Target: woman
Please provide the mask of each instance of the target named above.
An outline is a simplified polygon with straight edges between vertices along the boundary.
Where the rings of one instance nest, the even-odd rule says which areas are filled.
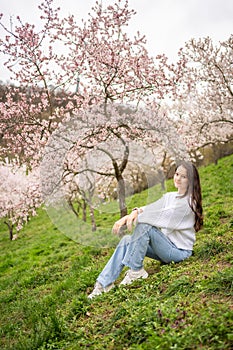
[[[113,233],[118,234],[121,227],[125,225],[131,231],[133,223],[137,223],[133,234],[124,236],[119,243],[110,259],[98,277],[94,289],[88,298],[92,299],[94,297],[110,290],[114,287],[114,282],[118,277],[125,266],[130,267],[120,285],[125,285],[130,284],[135,280],[141,278],[147,278],[148,274],[143,267],[143,263],[145,256],[158,260],[164,263],[179,262],[191,256],[195,239],[195,232],[199,231],[203,223],[202,208],[202,201],[200,181],[198,172],[195,166],[188,162],[181,162],[175,171],[174,178],[174,184],[178,192],[169,192],[165,194],[157,201],[142,208],[135,208],[130,214],[125,216],[116,222],[113,227]]]

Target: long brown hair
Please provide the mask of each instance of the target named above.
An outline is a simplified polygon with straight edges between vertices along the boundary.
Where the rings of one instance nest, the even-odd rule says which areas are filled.
[[[202,200],[201,187],[199,174],[197,169],[195,165],[190,162],[185,161],[181,161],[178,165],[177,164],[176,171],[179,166],[183,166],[187,171],[188,183],[188,187],[186,192],[185,195],[189,195],[190,200],[189,204],[195,215],[195,221],[194,228],[197,233],[201,228],[203,224],[203,215]]]

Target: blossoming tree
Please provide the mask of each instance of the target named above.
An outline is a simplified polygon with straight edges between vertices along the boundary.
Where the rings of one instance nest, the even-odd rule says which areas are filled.
[[[16,101],[14,97],[14,91],[9,91],[6,103],[0,105],[1,116],[2,137],[4,141],[4,156],[10,154],[33,167],[37,165],[43,155],[43,149],[51,135],[59,129],[60,123],[72,119],[76,127],[67,154],[69,158],[65,161],[66,166],[65,171],[80,172],[77,160],[74,168],[73,158],[85,157],[88,150],[98,147],[111,161],[110,173],[117,178],[121,215],[126,214],[123,173],[127,165],[129,154],[129,141],[138,140],[142,143],[152,144],[165,140],[165,147],[177,144],[172,124],[164,113],[158,113],[161,102],[166,94],[173,92],[182,72],[183,57],[177,66],[169,65],[165,56],[150,57],[147,51],[145,38],[138,33],[131,40],[125,29],[135,11],[128,9],[128,3],[119,1],[105,8],[97,1],[88,20],[79,25],[75,22],[74,15],[61,20],[58,9],[53,9],[53,0],[45,0],[39,7],[42,13],[41,18],[43,25],[42,30],[37,30],[33,24],[25,23],[18,17],[18,25],[10,29],[1,22],[7,33],[5,41],[1,42],[1,51],[10,58],[5,64],[11,71],[13,76],[20,85],[30,87],[27,94],[20,94]],[[121,156],[116,157],[107,149],[97,145],[108,141],[121,143]],[[134,102],[135,114],[121,113],[116,107],[116,103],[123,104]],[[57,51],[57,43],[62,44],[64,48],[61,54]],[[138,112],[137,106],[144,105],[144,111]],[[71,87],[76,87],[76,93],[69,92]],[[101,175],[101,168],[97,171]]]
[[[180,53],[188,63],[185,67],[180,90],[178,95],[179,101],[174,109],[177,113],[178,119],[177,128],[186,140],[186,143],[190,149],[195,150],[207,145],[214,145],[220,142],[227,142],[233,139],[233,63],[233,34],[227,39],[217,44],[209,37],[197,40],[193,39],[186,43],[185,47]],[[190,128],[192,132],[190,135]]]
[[[38,170],[35,169],[27,175],[23,170],[8,164],[8,165],[1,164],[0,169],[0,217],[4,218],[4,222],[7,226],[9,230],[10,239],[13,240],[13,230],[15,227],[18,232],[28,220],[32,216],[36,215],[36,208],[40,207],[41,203],[41,196],[39,175]]]

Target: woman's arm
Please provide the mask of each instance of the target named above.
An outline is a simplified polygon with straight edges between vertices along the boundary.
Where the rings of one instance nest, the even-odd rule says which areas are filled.
[[[132,229],[133,224],[137,221],[138,213],[140,209],[136,208],[131,212],[132,213],[123,217],[117,221],[115,223],[112,229],[112,232],[115,234],[119,234],[120,228],[125,225],[126,225],[128,230],[131,231]]]
[[[187,197],[182,197],[180,198],[175,195],[177,194],[171,192],[163,197],[164,201],[163,206],[160,200],[146,206],[142,214],[139,215],[138,220],[139,223],[145,223],[161,228],[165,228],[174,230],[177,229],[183,229],[193,225],[194,224],[192,219],[193,215],[192,209],[190,208]]]

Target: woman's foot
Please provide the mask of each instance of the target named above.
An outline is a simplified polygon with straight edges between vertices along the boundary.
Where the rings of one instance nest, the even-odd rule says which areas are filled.
[[[106,287],[105,288],[97,281],[95,284],[93,291],[88,296],[89,299],[91,299],[103,293],[104,291],[104,293],[108,292],[115,286],[114,283],[113,283]]]
[[[133,270],[131,269],[127,271],[124,278],[120,284],[121,285],[128,285],[130,284],[134,281],[141,278],[146,279],[148,277],[148,273],[143,268],[139,270]]]

